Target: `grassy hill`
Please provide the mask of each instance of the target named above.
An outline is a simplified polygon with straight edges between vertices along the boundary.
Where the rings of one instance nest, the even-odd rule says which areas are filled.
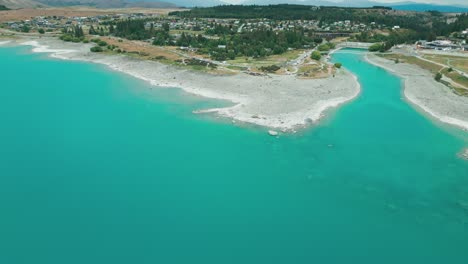
[[[10,9],[27,8],[45,7],[47,5],[37,1],[31,0],[0,0],[0,5]]]

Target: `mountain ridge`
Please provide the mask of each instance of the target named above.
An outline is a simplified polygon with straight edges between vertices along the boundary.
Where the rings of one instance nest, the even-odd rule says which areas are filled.
[[[185,7],[189,8],[198,7],[208,7],[220,5],[231,5],[225,0],[137,0],[0,0],[0,4],[12,9],[23,8],[30,8],[50,6],[65,6],[84,5],[93,6],[99,8],[139,7],[158,8],[166,8]],[[468,6],[458,5],[446,5],[418,3],[409,1],[393,3],[382,3],[365,0],[361,0],[349,2],[336,2],[324,0],[245,0],[237,4],[248,5],[264,5],[287,4],[327,6],[360,7],[385,6],[398,10],[411,11],[426,11],[431,10],[443,12],[468,12]]]

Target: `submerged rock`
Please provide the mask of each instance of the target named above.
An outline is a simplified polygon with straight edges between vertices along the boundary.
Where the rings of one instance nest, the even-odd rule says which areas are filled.
[[[468,148],[467,148],[463,150],[460,155],[462,159],[468,160]]]
[[[277,136],[280,134],[278,132],[271,130],[269,130],[268,133],[269,135],[273,136]]]

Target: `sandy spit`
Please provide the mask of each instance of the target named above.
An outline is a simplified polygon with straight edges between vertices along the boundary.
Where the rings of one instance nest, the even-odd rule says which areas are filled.
[[[336,107],[357,97],[360,92],[360,86],[355,76],[345,70],[340,70],[333,78],[310,80],[299,79],[293,76],[282,76],[274,75],[258,77],[242,73],[235,75],[214,75],[207,73],[202,73],[163,64],[157,62],[140,60],[123,55],[110,56],[88,52],[92,44],[84,44],[66,43],[56,39],[42,38],[42,39],[16,40],[15,44],[33,46],[33,52],[42,52],[51,53],[52,57],[69,60],[77,60],[103,64],[114,70],[125,73],[148,82],[159,87],[171,87],[180,88],[189,93],[209,98],[227,100],[235,103],[231,107],[212,109],[202,109],[193,112],[198,113],[214,113],[239,121],[282,130],[290,131],[318,121],[327,109]]]
[[[440,121],[452,125],[456,126],[468,131],[468,98],[454,94],[449,88],[439,82],[435,81],[431,73],[415,65],[404,63],[396,63],[390,60],[385,59],[369,53],[366,57],[368,62],[385,69],[403,79],[404,83],[404,95],[409,101]]]

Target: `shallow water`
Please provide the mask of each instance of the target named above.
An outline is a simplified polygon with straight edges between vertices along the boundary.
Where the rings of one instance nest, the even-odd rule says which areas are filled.
[[[0,48],[2,80],[0,93],[0,263],[61,263],[398,263],[467,263],[468,256],[468,163],[456,157],[458,152],[468,145],[467,134],[434,121],[403,100],[399,79],[365,62],[359,53],[335,53],[333,57],[358,76],[363,89],[360,97],[337,110],[331,111],[321,123],[298,134],[278,138],[269,137],[262,128],[237,127],[224,120],[192,114],[193,109],[210,107],[218,103],[187,95],[178,90],[153,88],[144,82],[110,71],[99,65],[48,59],[45,55],[31,54],[24,48]]]

